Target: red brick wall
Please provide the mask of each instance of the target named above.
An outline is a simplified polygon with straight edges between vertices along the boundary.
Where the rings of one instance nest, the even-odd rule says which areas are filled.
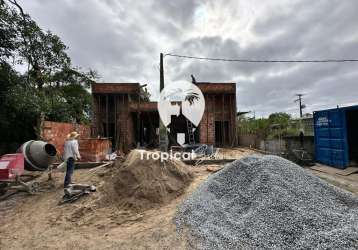
[[[202,119],[200,123],[200,143],[211,145],[215,145],[215,125],[213,109],[213,103],[212,98],[208,98],[206,95],[205,102],[206,102],[205,109]]]
[[[129,103],[129,107],[131,112],[137,112],[138,110],[143,112],[147,112],[149,111],[153,112],[157,112],[158,108],[157,110],[158,103],[156,102],[140,102],[138,106],[138,102],[137,101],[135,102]]]
[[[210,94],[205,94],[205,110],[202,119],[200,123],[200,143],[212,145],[216,145],[215,138],[215,121],[229,121],[229,128],[227,141],[225,143],[227,146],[236,144],[232,142],[235,140],[236,126],[236,99],[234,94],[225,94],[223,99],[223,96],[219,94],[214,95]]]
[[[135,132],[133,118],[131,115],[129,115],[127,123],[127,133],[128,147],[127,149],[131,149],[134,145],[135,147],[135,139],[134,130]]]
[[[236,84],[234,83],[213,83],[197,82],[196,84],[203,93],[206,94],[208,93],[215,94],[229,93],[234,94],[236,93]]]
[[[139,88],[139,83],[94,83],[91,85],[92,93],[112,94],[116,93],[129,94],[133,94],[138,92]]]
[[[133,119],[131,115],[129,104],[129,98],[128,94],[118,94],[114,96],[113,105],[109,103],[108,110],[108,119],[109,123],[114,123],[116,127],[114,132],[111,136],[112,136],[114,141],[117,141],[116,146],[116,150],[120,150],[122,152],[127,152],[132,149],[135,142],[134,131],[134,123]],[[107,112],[106,103],[106,95],[93,94],[94,110],[94,114],[92,122],[92,133],[93,137],[101,136],[105,136],[105,131],[104,125],[107,121],[106,112]],[[152,108],[156,103],[151,103],[143,108]],[[114,85],[119,88],[125,86],[121,84],[109,84],[110,86]],[[132,88],[136,84],[127,84]],[[96,84],[102,86],[104,84]]]
[[[204,115],[201,121],[200,126],[200,143],[212,145],[216,144],[215,143],[215,134],[214,117],[212,113],[204,113]]]
[[[124,152],[128,152],[131,148],[132,149],[135,143],[134,126],[133,117],[128,113],[121,113],[119,119],[119,128],[120,132],[119,149]]]
[[[101,139],[93,138],[88,138],[86,139],[80,139],[79,142],[79,149],[81,156],[81,161],[88,162],[98,162],[102,161],[106,159],[106,154],[110,153],[112,146],[111,142],[109,139],[105,139],[99,138]]]
[[[46,141],[54,145],[58,151],[62,154],[63,152],[63,146],[66,139],[66,137],[69,133],[73,131],[77,131],[80,135],[79,139],[84,138],[89,138],[90,136],[90,127],[85,125],[76,124],[68,123],[64,123],[48,121],[44,121],[41,128],[41,136],[42,140]]]

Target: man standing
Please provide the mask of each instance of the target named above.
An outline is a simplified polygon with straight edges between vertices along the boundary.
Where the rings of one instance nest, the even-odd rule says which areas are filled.
[[[79,151],[79,147],[77,138],[80,137],[78,133],[74,131],[67,135],[67,139],[64,145],[64,153],[63,158],[65,162],[66,160],[67,166],[66,173],[64,181],[64,188],[68,187],[68,185],[72,183],[71,180],[74,169],[74,164],[76,160],[80,160],[81,158]]]

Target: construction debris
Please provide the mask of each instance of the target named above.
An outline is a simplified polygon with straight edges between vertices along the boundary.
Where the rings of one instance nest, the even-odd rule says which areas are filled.
[[[293,163],[277,156],[255,156],[246,157],[229,164],[222,170],[212,175],[182,204],[177,213],[175,220],[179,232],[183,233],[188,231],[188,236],[191,247],[202,249],[355,249],[358,244],[358,199],[351,194],[329,184]]]
[[[215,172],[213,173],[220,171],[223,167],[224,166],[216,165],[208,165],[206,168],[207,171],[210,172]]]
[[[64,193],[65,193],[62,200],[59,203],[59,205],[61,205],[65,203],[71,203],[77,200],[83,196],[91,193],[96,191],[96,187],[94,185],[82,184],[69,184],[69,186],[68,187],[64,189]]]
[[[193,176],[185,164],[177,160],[156,160],[149,156],[156,152],[141,150],[132,150],[125,162],[117,165],[111,179],[107,181],[106,188],[106,200],[111,203],[116,203],[125,209],[144,210],[170,201],[180,195],[191,181]]]

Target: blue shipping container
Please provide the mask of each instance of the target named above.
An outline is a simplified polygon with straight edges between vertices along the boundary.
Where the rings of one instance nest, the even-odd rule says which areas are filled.
[[[357,165],[358,161],[358,106],[350,106],[352,107],[347,107],[324,110],[314,112],[314,122],[315,144],[315,157],[317,162],[343,169],[351,165]]]

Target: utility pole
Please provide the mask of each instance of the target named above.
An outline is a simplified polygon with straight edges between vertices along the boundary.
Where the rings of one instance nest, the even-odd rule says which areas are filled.
[[[164,73],[163,58],[163,53],[160,53],[160,93],[163,90],[164,86]]]
[[[159,117],[159,147],[161,151],[166,152],[168,149],[168,142],[167,131],[166,127],[163,123]],[[163,90],[164,86],[164,74],[163,57],[163,53],[160,53],[160,92]]]
[[[297,97],[298,95],[298,99],[295,100],[295,102],[299,102],[300,118],[304,117],[303,116],[302,109],[303,109],[306,107],[303,103],[302,105],[302,98],[303,94],[296,94]]]

